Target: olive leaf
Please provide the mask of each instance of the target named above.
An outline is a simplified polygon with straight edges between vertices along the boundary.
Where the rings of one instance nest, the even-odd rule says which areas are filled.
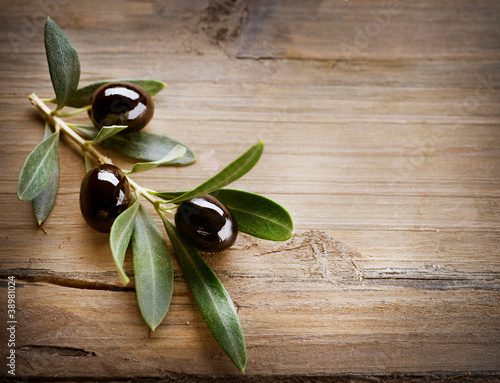
[[[140,203],[138,198],[136,198],[135,202],[127,209],[116,218],[111,228],[109,240],[112,253],[121,282],[125,286],[129,283],[129,279],[123,268],[123,264],[126,253],[134,228],[135,220],[139,207]]]
[[[112,137],[101,143],[101,145],[114,151],[132,158],[145,161],[158,161],[164,157],[177,145],[183,145],[186,149],[186,154],[168,165],[187,165],[193,163],[195,159],[195,153],[186,145],[167,136],[152,133],[140,132],[134,133],[122,133]]]
[[[32,200],[33,211],[39,225],[40,225],[48,218],[55,204],[59,185],[59,171],[60,173],[58,153],[56,149],[55,154],[55,160],[51,174],[47,185],[42,193]],[[50,126],[46,121],[45,128],[45,132],[43,138],[43,140],[47,139],[52,133]]]
[[[210,194],[225,205],[231,212],[238,224],[238,230],[258,238],[275,241],[286,241],[292,236],[294,228],[292,217],[286,209],[274,201],[261,195],[239,190],[229,189],[220,189]]]
[[[67,101],[66,106],[77,108],[82,108],[90,104],[90,99],[98,88],[103,85],[112,82],[129,82],[138,85],[144,89],[150,96],[154,96],[167,86],[165,83],[154,79],[119,79],[117,80],[107,80],[95,82],[79,88],[75,92],[71,98]],[[56,100],[50,100],[50,102],[56,102]]]
[[[177,145],[183,145],[186,149],[185,155],[169,163],[169,165],[189,165],[195,161],[195,155],[191,148],[184,144],[167,136],[151,133],[144,132],[126,133],[122,132],[101,142],[99,144],[116,152],[138,160],[150,162],[159,161],[170,153]],[[96,127],[89,125],[71,125],[71,127],[90,139],[94,139],[96,137],[98,130]]]
[[[245,174],[257,163],[261,156],[263,151],[263,142],[261,141],[250,148],[242,155],[208,180],[194,189],[172,199],[167,202],[171,203],[175,203],[187,200],[206,194],[208,194],[229,184],[236,180]]]
[[[80,77],[80,63],[78,55],[67,36],[52,19],[47,18],[44,30],[44,38],[46,54],[49,68],[49,72],[56,97],[57,105],[56,111],[65,106],[77,89]]]
[[[99,129],[92,125],[69,124],[68,124],[73,130],[75,130],[80,133],[87,138],[91,140],[95,138],[99,132]]]
[[[204,320],[218,343],[229,358],[240,370],[244,371],[247,361],[246,349],[241,324],[230,296],[220,281],[203,259],[197,250],[178,233],[176,228],[161,212],[160,214],[179,263],[192,292],[195,301],[201,313]]]
[[[17,192],[18,196],[21,201],[29,201],[39,196],[47,186],[50,181],[53,168],[56,162],[58,154],[57,149],[59,138],[59,131],[57,130],[37,145],[33,151],[29,154],[21,171],[19,179]]]
[[[97,134],[89,143],[91,145],[97,144],[113,136],[127,128],[127,126],[125,125],[113,125],[111,126],[103,126],[99,131]]]
[[[186,152],[186,148],[181,145],[176,145],[167,155],[158,161],[150,162],[136,163],[130,171],[123,170],[124,174],[129,174],[147,171],[159,166],[169,164],[178,159],[182,157]]]
[[[142,204],[139,204],[138,209],[134,223],[134,227],[131,239],[132,251],[133,268],[135,283],[136,295],[140,312],[148,326],[153,330],[161,323],[167,312],[171,301],[173,289],[173,271],[171,259],[167,244],[157,225]]]
[[[94,164],[92,160],[88,155],[84,153],[85,169],[86,173],[91,170],[94,166]]]

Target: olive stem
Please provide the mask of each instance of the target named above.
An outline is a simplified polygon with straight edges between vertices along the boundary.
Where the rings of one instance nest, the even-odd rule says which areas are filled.
[[[145,198],[151,203],[154,205],[158,204],[157,203],[157,200],[151,196],[148,192],[134,181],[127,176],[126,176],[128,179],[130,184],[135,191],[140,194]]]
[[[103,164],[112,164],[112,160],[103,155],[92,146],[89,142],[78,135],[75,131],[70,128],[66,122],[59,118],[62,114],[57,115],[51,111],[49,107],[34,93],[29,96],[30,102],[42,112],[46,120],[57,130],[63,130],[72,140],[78,144],[84,153],[84,154],[89,153],[99,162]],[[157,208],[163,200],[155,198],[149,193],[149,189],[143,188],[127,176],[130,184],[134,190],[145,198]]]
[[[60,129],[64,131],[69,137],[81,147],[82,151],[89,153],[97,160],[101,163],[113,164],[111,160],[100,153],[94,148],[86,143],[86,141],[70,128],[62,119],[57,116],[53,115],[49,107],[33,92],[29,97],[31,103],[39,109],[43,114],[46,120],[56,129]]]

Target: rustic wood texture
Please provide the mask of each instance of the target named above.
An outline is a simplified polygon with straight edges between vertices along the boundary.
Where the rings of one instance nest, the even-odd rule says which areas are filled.
[[[0,193],[1,313],[2,329],[6,322],[7,276],[14,275],[17,281],[17,377],[30,381],[167,379],[172,380],[247,380],[404,381],[408,380],[498,381],[500,366],[500,125],[500,3],[496,1],[407,1],[329,0],[285,1],[245,0],[149,1],[19,1],[4,2],[0,19]],[[156,113],[147,130],[167,134],[190,145],[198,155],[197,163],[185,168],[161,168],[133,177],[140,184],[157,190],[194,188],[261,138],[267,146],[259,164],[233,186],[271,197],[288,208],[295,219],[296,235],[287,243],[270,243],[241,235],[232,250],[206,258],[237,304],[250,357],[245,375],[241,375],[222,352],[199,315],[179,267],[175,266],[174,298],[166,318],[156,331],[150,334],[138,311],[132,286],[121,288],[111,259],[107,236],[90,230],[79,215],[78,194],[85,167],[78,148],[64,138],[60,146],[61,186],[54,212],[41,229],[37,227],[30,203],[19,202],[16,195],[18,175],[25,159],[42,137],[43,124],[26,97],[33,91],[43,98],[52,95],[43,44],[43,23],[48,13],[66,32],[80,54],[83,84],[106,78],[151,77],[165,81],[169,86],[155,97]],[[0,350],[5,361],[8,333],[0,330]],[[117,165],[130,165],[127,159],[115,156]],[[125,269],[132,276],[130,256],[126,257]],[[6,378],[6,364],[1,364],[0,373]]]

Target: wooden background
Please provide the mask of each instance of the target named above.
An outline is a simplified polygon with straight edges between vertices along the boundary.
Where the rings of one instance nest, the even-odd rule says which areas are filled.
[[[473,1],[263,0],[2,1],[0,20],[0,223],[1,329],[6,325],[7,276],[17,279],[16,374],[25,381],[126,380],[143,379],[226,381],[498,381],[500,368],[500,264],[500,3],[496,0]],[[259,165],[232,186],[265,195],[285,205],[295,218],[296,235],[287,243],[270,243],[241,235],[232,250],[207,259],[237,304],[250,359],[242,376],[220,350],[200,316],[177,265],[172,305],[162,325],[152,334],[142,322],[132,286],[122,290],[111,259],[107,236],[87,228],[78,209],[78,192],[85,168],[79,150],[65,138],[60,145],[61,185],[57,205],[42,229],[37,227],[30,203],[21,203],[16,197],[17,178],[26,157],[42,137],[43,125],[26,97],[33,91],[41,97],[53,96],[43,45],[43,24],[48,14],[65,30],[79,53],[82,67],[81,85],[108,78],[153,77],[169,84],[156,98],[156,114],[147,131],[165,134],[191,145],[199,157],[195,165],[183,168],[162,168],[132,177],[141,185],[159,190],[181,190],[196,186],[262,138],[267,146]],[[6,376],[7,332],[0,329],[1,375]],[[130,165],[125,158],[115,156],[117,165]],[[131,262],[128,256],[124,267],[131,273]]]

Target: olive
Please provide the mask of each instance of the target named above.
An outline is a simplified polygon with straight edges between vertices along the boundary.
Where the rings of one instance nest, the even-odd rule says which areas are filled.
[[[102,85],[95,91],[90,101],[91,107],[88,112],[93,124],[100,129],[104,126],[119,125],[128,125],[124,132],[137,132],[146,126],[153,117],[154,109],[154,104],[152,98],[144,89],[137,85],[126,82],[113,82]]]
[[[215,198],[209,195],[205,195],[181,203],[178,207],[175,217],[175,224],[180,233],[196,247],[201,250],[213,252],[219,252],[228,248],[235,242],[238,232],[238,225],[228,208]]]
[[[105,233],[110,232],[112,225],[117,216],[129,207],[132,201],[129,181],[124,174],[118,167],[108,164],[101,164],[88,171],[82,180],[80,194],[80,204],[81,212],[87,224],[97,231]]]

